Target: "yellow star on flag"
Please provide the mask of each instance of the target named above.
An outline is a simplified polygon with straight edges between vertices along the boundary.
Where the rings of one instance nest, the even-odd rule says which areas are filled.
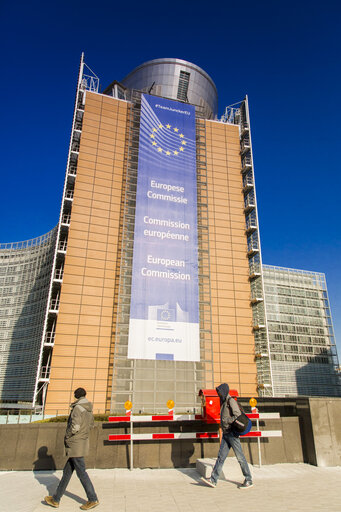
[[[184,152],[187,143],[184,139],[184,134],[180,132],[179,128],[175,127],[172,128],[172,124],[168,123],[164,125],[161,122],[160,124],[152,128],[152,132],[150,133],[150,137],[152,140],[152,145],[160,154],[162,153],[168,156],[172,155],[176,156],[179,155],[179,152]],[[178,139],[178,143],[180,142],[180,147],[177,148],[177,150],[173,150],[169,147],[164,147],[164,144],[161,140],[161,145],[159,147],[160,141],[154,140],[159,138],[159,134],[164,134],[165,128],[169,130],[173,130],[180,139],[180,141]],[[165,144],[169,145],[166,142]]]

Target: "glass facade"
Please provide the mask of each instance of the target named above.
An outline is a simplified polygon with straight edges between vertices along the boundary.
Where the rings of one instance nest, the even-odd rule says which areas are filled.
[[[24,402],[34,402],[34,396],[38,365],[41,350],[44,322],[46,311],[56,237],[56,227],[41,237],[22,242],[0,244],[0,399],[4,407],[11,403]]]
[[[295,396],[299,395],[314,396],[341,396],[341,389],[339,377],[337,373],[338,361],[327,289],[325,275],[321,273],[263,265],[263,269],[270,352],[274,391],[274,396]],[[261,358],[263,354],[256,354],[256,357]]]

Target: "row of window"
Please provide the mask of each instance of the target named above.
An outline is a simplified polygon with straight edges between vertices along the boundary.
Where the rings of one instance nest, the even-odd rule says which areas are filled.
[[[289,288],[282,286],[271,286],[267,284],[265,287],[265,292],[271,294],[272,292],[275,296],[280,295],[285,295],[291,297],[317,298],[323,296],[322,290],[320,291],[315,291],[310,289],[296,288]]]
[[[270,332],[288,332],[301,334],[314,335],[326,335],[327,333],[325,329],[317,327],[310,326],[306,326],[290,324],[274,323],[269,322],[268,327]]]
[[[269,304],[267,301],[267,311],[282,314],[288,313],[289,314],[303,315],[308,317],[320,317],[324,316],[324,310],[320,308],[310,308],[308,309],[304,307],[291,305]]]
[[[328,337],[314,337],[302,335],[295,335],[275,333],[269,333],[269,337],[270,341],[278,341],[295,342],[299,344],[307,344],[324,345],[327,343]]]
[[[276,361],[299,362],[309,363],[320,364],[330,364],[330,362],[328,357],[318,356],[308,356],[300,355],[280,354],[271,354],[271,360]]]
[[[321,308],[321,306],[327,308],[329,307],[328,302],[320,299],[297,298],[289,296],[282,296],[267,294],[266,297],[267,304],[284,304],[298,306],[317,308]]]

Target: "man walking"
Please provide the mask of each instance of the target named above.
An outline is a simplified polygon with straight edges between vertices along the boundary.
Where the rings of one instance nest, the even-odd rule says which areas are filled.
[[[206,484],[212,487],[216,487],[224,463],[228,455],[230,448],[232,448],[240,465],[243,474],[245,478],[244,482],[238,487],[242,489],[249,488],[253,486],[251,473],[247,462],[243,453],[239,437],[239,434],[233,431],[232,424],[241,413],[241,411],[237,403],[229,394],[229,384],[223,383],[216,388],[220,401],[221,410],[220,414],[221,418],[221,422],[219,430],[219,434],[221,442],[217,459],[210,478],[209,479],[203,478]]]
[[[80,509],[85,510],[89,510],[97,506],[99,502],[93,486],[85,467],[84,456],[88,455],[89,449],[89,434],[94,425],[94,420],[92,410],[92,404],[86,398],[86,392],[84,388],[79,388],[74,391],[75,402],[71,404],[71,411],[69,416],[64,440],[65,452],[68,459],[64,467],[62,478],[54,495],[45,497],[45,502],[54,508],[58,508],[60,500],[66,489],[74,470],[81,482],[86,493],[88,500]]]

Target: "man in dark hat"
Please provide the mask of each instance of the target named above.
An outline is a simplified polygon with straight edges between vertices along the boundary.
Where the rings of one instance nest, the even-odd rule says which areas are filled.
[[[245,480],[238,488],[245,489],[253,486],[251,473],[247,462],[243,453],[238,433],[233,430],[232,424],[241,413],[241,410],[235,400],[230,396],[228,384],[224,383],[215,388],[220,399],[221,413],[220,411],[221,421],[219,430],[219,434],[221,442],[217,459],[210,478],[203,478],[206,484],[212,487],[216,487],[217,483],[225,461],[231,448],[232,448],[239,463]]]
[[[60,500],[66,489],[74,470],[81,482],[86,493],[88,500],[85,504],[80,507],[83,510],[89,510],[97,506],[99,503],[95,490],[85,468],[84,456],[88,455],[89,451],[89,434],[94,425],[94,420],[92,410],[92,404],[86,398],[86,392],[84,388],[77,388],[74,393],[76,401],[71,404],[71,411],[69,416],[64,440],[65,452],[68,459],[63,470],[63,475],[61,480],[54,495],[45,497],[45,502],[54,508],[58,508]]]

